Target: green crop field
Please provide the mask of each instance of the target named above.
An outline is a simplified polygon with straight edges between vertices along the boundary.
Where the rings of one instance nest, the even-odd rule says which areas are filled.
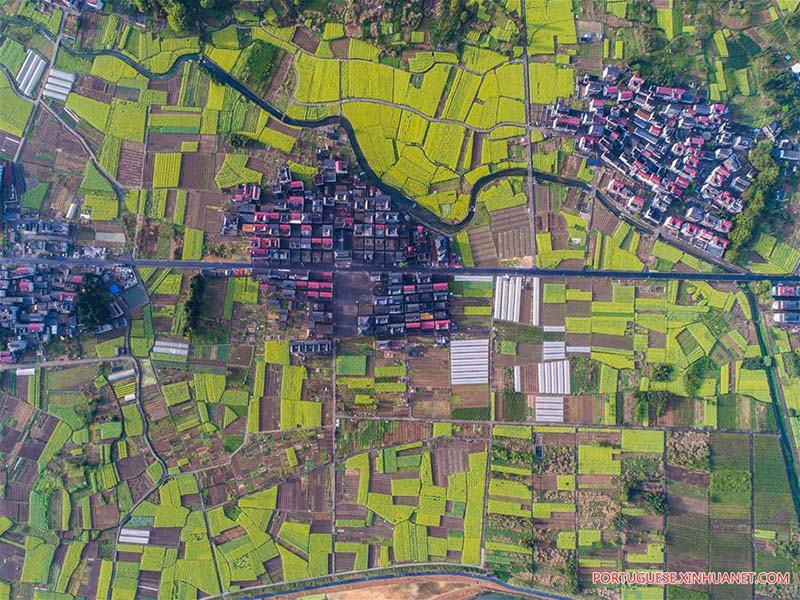
[[[182,255],[182,260],[198,260],[202,258],[203,250],[203,243],[204,235],[203,231],[191,228],[186,228],[184,231],[184,237]]]
[[[121,149],[121,139],[111,135],[107,135],[104,139],[102,149],[99,158],[100,165],[111,177],[116,177],[118,172],[118,165]]]
[[[79,117],[93,127],[101,131],[106,131],[106,126],[110,112],[110,105],[72,92],[69,96],[65,104],[66,108],[72,111]]]
[[[91,69],[91,75],[114,83],[118,83],[122,80],[126,80],[126,82],[135,82],[139,85],[146,87],[147,79],[141,75],[132,67],[120,59],[112,56],[101,56],[96,57],[93,61]]]
[[[163,113],[151,114],[148,123],[149,129],[159,133],[199,133],[201,125],[202,113],[179,113],[165,112]]]
[[[366,356],[354,356],[340,355],[337,356],[336,367],[337,375],[350,376],[355,375],[362,376],[366,374]]]
[[[180,178],[182,153],[157,153],[155,157],[153,179],[153,186],[156,188],[163,188],[178,187]]]
[[[226,154],[223,164],[216,176],[215,180],[217,185],[220,189],[224,189],[233,187],[238,184],[252,182],[261,183],[262,175],[246,166],[247,160],[247,155],[236,155]]]
[[[750,5],[608,2],[598,5],[560,0],[440,2],[420,18],[414,6],[383,12],[322,3],[214,8],[193,5],[182,28],[179,2],[153,2],[152,15],[109,10],[67,15],[49,2],[0,2],[0,127],[5,159],[27,133],[19,155],[27,184],[20,203],[27,216],[57,220],[76,203],[71,252],[88,245],[140,259],[182,260],[216,268],[139,268],[117,296],[107,276],[99,289],[124,307],[125,327],[95,329],[91,300],[57,267],[48,306],[77,315],[78,338],[68,339],[44,320],[42,351],[46,360],[93,358],[92,364],[23,370],[40,345],[15,355],[22,364],[1,376],[7,463],[0,545],[6,551],[0,598],[137,597],[191,598],[253,593],[284,594],[348,573],[366,576],[456,570],[558,595],[633,598],[795,597],[796,586],[685,589],[598,586],[591,581],[597,571],[796,571],[797,516],[792,451],[800,437],[800,333],[774,320],[769,278],[742,283],[710,275],[731,269],[620,214],[603,195],[611,171],[580,138],[550,129],[556,102],[586,111],[576,80],[612,66],[646,75],[649,85],[678,85],[726,106],[744,133],[779,118],[789,141],[797,136],[790,61],[776,60],[800,44],[795,0]],[[252,239],[220,228],[222,218],[250,214],[251,205],[230,198],[242,183],[265,185],[254,211],[271,211],[272,187],[284,165],[312,191],[338,195],[345,180],[404,195],[435,219],[464,226],[420,229],[427,246],[442,228],[464,267],[520,269],[519,319],[493,319],[497,279],[450,275],[444,308],[452,331],[397,340],[342,336],[360,316],[384,314],[370,299],[369,272],[334,274],[335,303],[280,291],[273,267],[245,270]],[[792,274],[800,263],[800,250],[791,219],[797,199],[785,161],[735,147],[745,172],[777,173],[760,216],[750,191],[730,239],[752,220],[757,230],[738,256],[739,267],[761,275]],[[67,100],[43,99],[38,105],[15,94],[13,79],[31,49],[50,61],[56,49],[49,35],[60,35],[54,66],[78,75]],[[486,383],[454,384],[459,358],[455,340],[487,341]],[[349,175],[319,187],[327,157],[348,162]],[[120,527],[150,532],[147,545],[117,539]],[[401,212],[401,238],[424,220]],[[330,352],[307,352],[303,341],[331,341]],[[19,268],[11,271],[7,296],[23,289]],[[615,97],[610,91],[595,109],[607,119]],[[630,278],[593,277],[598,270],[628,271]],[[649,184],[631,180],[629,185],[650,202]],[[635,277],[645,271],[675,273],[671,279]],[[709,158],[719,141],[711,134],[702,144]],[[340,198],[324,214],[348,215]],[[570,269],[566,277],[527,269]],[[291,269],[286,288],[305,281]],[[362,248],[389,249],[389,238]],[[26,241],[7,232],[7,247]],[[651,120],[662,123],[661,100]],[[118,286],[128,274],[114,268]],[[245,87],[263,102],[249,102]]]
[[[144,141],[145,126],[147,115],[147,107],[143,104],[116,99],[111,102],[110,117],[108,123],[108,132],[121,139],[139,142]]]
[[[16,75],[22,66],[25,59],[26,52],[23,45],[10,38],[5,38],[0,46],[0,64],[5,65],[12,74]]]
[[[41,182],[34,187],[27,190],[22,197],[22,205],[23,209],[33,210],[38,212],[47,197],[50,187],[49,183]]]
[[[168,385],[161,388],[162,393],[168,406],[172,406],[189,400],[190,396],[188,383],[184,382],[177,383]]]
[[[33,107],[31,103],[19,97],[13,89],[4,75],[0,79],[0,129],[18,137],[22,136]]]

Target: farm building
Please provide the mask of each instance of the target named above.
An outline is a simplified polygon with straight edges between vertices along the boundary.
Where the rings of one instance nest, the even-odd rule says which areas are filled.
[[[42,95],[62,101],[66,101],[68,95],[71,91],[76,78],[75,74],[53,68],[51,68],[46,81]]]
[[[332,350],[332,343],[328,340],[317,341],[315,340],[292,340],[290,343],[290,354],[301,356],[303,357],[313,355],[322,355],[326,356],[331,354]]]
[[[540,278],[534,276],[532,283],[532,323],[535,327],[540,325],[540,315],[541,293],[541,285]]]
[[[523,392],[522,381],[522,368],[519,364],[513,367],[513,388],[515,392],[519,393]]]
[[[128,380],[133,381],[136,375],[135,369],[128,369],[113,373],[107,376],[108,381],[115,389],[115,394],[118,386],[124,382],[124,380]],[[126,394],[119,398],[125,401],[131,401],[136,399],[136,391]]]
[[[17,84],[22,93],[28,96],[32,96],[41,78],[47,63],[40,55],[32,50],[28,50],[26,57],[16,77]]]
[[[489,344],[489,339],[476,339],[474,340],[456,340],[451,342],[450,347],[451,385],[463,385],[488,384]]]
[[[511,277],[505,276],[496,278],[494,301],[493,319],[498,320],[515,322],[520,323],[521,300],[522,296],[523,281],[523,277]]]
[[[150,531],[147,529],[143,529],[121,528],[119,538],[119,543],[127,544],[148,545],[150,538]]]
[[[567,359],[557,361],[538,363],[538,391],[542,394],[555,394],[568,395],[571,393],[570,368],[570,363]]]
[[[774,323],[786,323],[795,324],[800,322],[800,300],[796,299],[800,296],[800,287],[780,285],[774,285],[771,290],[773,298],[772,307],[773,312],[772,319]]]
[[[534,408],[535,420],[538,422],[547,422],[560,423],[564,421],[564,400],[563,396],[540,396],[536,395],[534,401]]]
[[[189,344],[178,342],[172,342],[159,340],[156,341],[152,350],[153,354],[162,354],[174,356],[180,356],[184,357],[188,356],[189,350]]]
[[[566,345],[564,341],[543,341],[543,361],[549,361],[564,360],[566,357]]]

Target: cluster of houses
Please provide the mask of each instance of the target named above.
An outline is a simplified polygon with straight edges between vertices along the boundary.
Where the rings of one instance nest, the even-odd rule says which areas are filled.
[[[330,350],[330,345],[316,344],[313,340],[332,338],[333,332],[333,316],[334,312],[333,299],[333,275],[332,271],[315,272],[272,269],[264,276],[258,276],[261,280],[261,290],[270,294],[267,305],[279,312],[279,326],[285,327],[289,325],[290,313],[297,304],[301,303],[305,304],[307,344],[294,344],[292,351],[296,354],[327,354]]]
[[[704,95],[680,88],[652,85],[636,74],[622,82],[620,69],[610,66],[605,68],[600,79],[587,75],[577,81],[577,93],[588,105],[587,110],[578,110],[560,102],[554,105],[551,126],[554,130],[575,135],[579,152],[595,156],[614,173],[606,188],[608,196],[627,210],[679,237],[716,257],[722,257],[728,245],[727,235],[732,227],[730,216],[741,212],[743,205],[741,195],[748,188],[756,172],[744,158],[754,144],[753,131],[729,121],[729,108],[724,104],[707,101]]]
[[[45,220],[32,217],[26,217],[12,223],[7,230],[8,241],[16,246],[21,248],[24,255],[29,256],[43,256],[66,255],[73,246],[75,231],[71,224],[63,221]]]
[[[800,167],[800,145],[786,138],[784,138],[775,140],[775,148],[773,153],[774,159],[785,161],[791,165],[792,172],[797,172],[798,167]]]
[[[7,241],[25,255],[66,255],[72,247],[76,232],[69,222],[40,219],[34,211],[22,208],[22,195],[26,190],[24,171],[21,163],[3,160],[0,164],[0,198],[2,202],[2,220],[6,227]]]
[[[103,0],[42,0],[45,6],[49,5],[53,7],[58,6],[79,11],[83,9],[89,9],[98,11],[102,11],[104,7],[104,3]]]
[[[788,285],[776,285],[772,287],[772,294],[773,300],[772,307],[773,313],[772,317],[774,322],[779,323],[796,324],[800,323],[800,286]]]
[[[432,333],[445,340],[453,326],[450,314],[449,287],[446,275],[411,273],[381,273],[372,275],[374,285],[372,307],[364,307],[369,314],[363,314],[359,311],[358,324],[359,334],[381,337],[392,337],[420,333]]]
[[[21,207],[22,195],[26,189],[23,169],[21,163],[10,161],[0,161],[0,198],[2,201],[2,216],[4,222],[15,221],[21,217]]]
[[[126,314],[129,307],[137,305],[136,296],[144,298],[138,305],[146,303],[147,298],[133,268],[118,265],[111,270],[98,267],[81,267],[38,265],[9,267],[3,264],[0,268],[0,340],[5,340],[5,346],[0,353],[0,362],[15,362],[25,355],[38,353],[43,345],[54,339],[67,339],[83,332],[85,327],[78,323],[76,312],[79,293],[82,289],[85,276],[92,275],[99,278],[109,294],[109,321],[98,325],[90,334],[99,335],[128,325]]]
[[[266,190],[255,184],[243,185],[232,191],[232,207],[223,221],[222,235],[240,234],[249,237],[251,257],[256,261],[266,260],[290,263],[347,264],[354,262],[384,267],[402,264],[450,264],[450,241],[444,236],[435,236],[419,225],[415,224],[392,206],[391,199],[362,177],[351,174],[347,162],[330,158],[323,153],[320,157],[319,171],[309,182],[295,177],[288,167],[281,169],[278,179]]]
[[[14,362],[22,353],[46,343],[53,337],[72,337],[77,331],[77,320],[75,314],[76,299],[81,288],[82,274],[65,267],[25,266],[9,268],[4,265],[0,268],[0,337],[7,343],[0,353],[0,362],[7,363]]]

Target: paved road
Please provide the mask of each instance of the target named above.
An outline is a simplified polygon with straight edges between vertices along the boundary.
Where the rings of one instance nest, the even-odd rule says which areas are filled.
[[[277,587],[282,587],[286,584],[274,584],[206,597],[208,600],[230,596],[251,600],[282,597],[289,595],[296,597],[300,594],[343,587],[352,590],[358,589],[359,585],[365,583],[373,583],[391,579],[395,583],[402,583],[403,579],[415,579],[440,576],[451,578],[464,578],[490,584],[506,591],[527,597],[548,600],[570,600],[571,596],[565,596],[560,594],[515,586],[486,575],[462,571],[427,571],[423,570],[417,573],[385,574],[370,576],[369,571],[342,573],[336,575],[337,580],[314,584],[312,579],[307,585],[293,589],[270,592],[262,590]],[[428,563],[434,566],[451,566],[453,563]],[[397,565],[398,569],[410,567],[408,565]],[[385,568],[379,570],[386,572]]]
[[[374,104],[381,105],[393,108],[399,108],[406,112],[410,112],[432,123],[438,123],[455,125],[476,133],[489,134],[498,129],[505,127],[512,127],[525,128],[525,123],[513,121],[499,121],[493,126],[486,128],[479,128],[468,124],[463,120],[434,117],[418,109],[408,105],[398,103],[391,101],[368,97],[348,97],[339,100],[318,102],[305,102],[294,99],[293,104],[303,107],[334,106],[341,106],[347,104],[368,102]],[[502,63],[502,67],[507,64],[519,63],[520,61],[514,60]],[[295,68],[295,76],[297,76],[296,65],[292,64]],[[497,69],[496,67],[487,72],[487,73]]]
[[[318,272],[326,271],[345,272],[372,272],[383,271],[417,273],[437,273],[451,275],[516,276],[559,277],[586,279],[602,279],[606,278],[652,280],[697,280],[713,282],[746,282],[767,281],[784,283],[789,282],[800,282],[800,274],[776,275],[745,273],[718,272],[712,273],[693,273],[611,270],[519,268],[509,267],[429,267],[413,266],[386,268],[363,264],[332,264],[231,261],[191,261],[129,258],[123,257],[110,259],[61,257],[53,258],[19,257],[0,257],[0,265],[98,266],[107,267],[118,265],[137,267],[188,269],[251,269],[256,273],[263,273],[272,270],[294,270]]]
[[[532,110],[530,79],[530,72],[528,54],[526,9],[525,2],[520,2],[521,37],[523,61],[523,79],[525,110],[525,129],[526,145],[525,149],[527,174],[526,181],[526,193],[531,230],[531,256],[537,256],[536,240],[535,211],[536,205],[534,188],[532,140],[531,136],[533,129],[531,120]]]
[[[672,236],[661,236],[658,230],[634,218],[611,201],[593,185],[581,180],[542,172],[533,168],[530,143],[526,150],[526,167],[504,169],[479,178],[470,189],[470,204],[467,216],[457,224],[443,221],[391,186],[383,183],[381,187],[403,211],[414,216],[416,220],[434,230],[452,236],[459,232],[473,219],[478,192],[486,185],[497,179],[512,176],[526,176],[530,215],[534,221],[533,179],[582,188],[599,198],[606,208],[639,231],[653,233],[660,236],[668,243],[692,255],[717,265],[724,270],[742,270],[700,251],[695,247]],[[339,116],[331,116],[311,121],[295,119],[278,110],[244,84],[200,52],[184,55],[178,58],[166,73],[154,74],[128,56],[115,50],[85,51],[68,51],[79,56],[111,55],[116,57],[151,79],[163,79],[172,75],[185,61],[196,60],[216,79],[232,88],[276,118],[290,125],[313,128],[328,125],[338,124],[346,130],[359,163],[370,179],[381,181],[376,173],[372,170],[359,145],[357,137],[349,121]],[[122,192],[120,184],[104,170],[84,139],[72,129],[39,97],[36,104],[44,108],[76,137],[89,154],[96,167],[111,182],[120,200]],[[523,60],[523,69],[526,107],[530,107],[529,66],[527,60]],[[55,43],[56,53],[60,48],[61,34],[54,40],[42,27],[36,26]],[[525,129],[528,139],[533,128],[526,113]],[[523,26],[523,49],[527,48],[527,35]],[[533,255],[537,254],[534,235],[532,241]],[[522,20],[525,21],[523,5]],[[14,84],[13,77],[9,80]]]
[[[4,364],[0,364],[0,371],[33,368],[51,368],[68,367],[114,361],[123,361],[130,362],[134,360],[130,355],[110,358],[89,358],[69,360],[47,361],[22,363]]]

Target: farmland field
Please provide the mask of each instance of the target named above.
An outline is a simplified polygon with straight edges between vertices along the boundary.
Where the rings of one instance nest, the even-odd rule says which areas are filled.
[[[179,153],[158,153],[155,158],[153,180],[153,184],[155,188],[177,187],[180,179],[180,168],[182,155]]]
[[[272,597],[379,596],[383,586],[322,591],[317,584],[411,575],[421,579],[391,582],[387,596],[452,598],[506,592],[626,600],[800,599],[800,585],[626,587],[595,582],[597,573],[800,571],[796,454],[800,435],[800,330],[773,317],[791,310],[800,260],[795,158],[799,109],[792,70],[800,35],[797,0],[743,3],[520,0],[417,3],[221,3],[156,0],[75,11],[32,0],[0,1],[0,123],[4,259],[0,283],[0,599]],[[735,261],[711,255],[712,245],[735,240],[753,226]],[[41,55],[41,79],[25,92],[24,64]]]
[[[387,65],[373,59],[381,50],[353,39],[348,58],[318,55],[299,36],[286,36],[286,32],[271,24],[261,28],[242,25],[212,33],[209,40],[209,58],[234,76],[243,76],[256,42],[280,48],[297,73],[284,110],[288,116],[313,119],[315,115],[343,114],[352,124],[367,161],[385,182],[397,188],[445,221],[460,222],[467,214],[467,194],[477,179],[492,170],[522,166],[521,127],[524,122],[522,69],[502,54],[479,45],[469,45],[461,58],[446,52],[421,53],[403,65]],[[244,113],[249,108],[220,86],[203,82],[196,67],[186,64],[179,92],[172,110],[163,105],[150,110],[146,131],[163,134],[237,132],[283,152],[292,152],[299,134],[262,112],[257,122],[245,123]],[[155,104],[155,90],[145,90],[148,81],[129,65],[112,56],[98,56],[91,62],[90,74],[111,83],[142,89],[138,103],[106,98],[73,94],[66,106],[98,131],[133,141],[142,140],[141,116],[149,105]],[[182,40],[155,39],[126,25],[126,33],[118,38],[115,31],[123,22],[104,18],[81,36],[92,37],[92,45],[106,39],[151,69],[170,55],[163,48],[171,41],[173,58],[190,46]],[[558,96],[568,95],[574,69],[536,63],[534,101],[545,105]],[[226,161],[216,178],[220,189],[258,177],[234,159]],[[570,37],[572,12],[560,6],[546,13],[552,22],[551,34]],[[480,153],[471,152],[464,147],[475,129],[494,130]],[[165,172],[164,159],[155,158],[154,186],[173,187],[174,179]],[[514,24],[505,17],[502,26],[491,33],[504,45]],[[328,28],[320,47],[326,47],[341,39]],[[442,195],[437,185],[448,181],[455,194]],[[428,121],[439,116],[446,122]]]
[[[86,476],[98,490],[32,487],[24,548],[25,579],[42,582],[49,577],[31,563],[60,555],[64,570],[90,563],[66,540],[49,549],[34,525],[57,522],[61,532],[98,530],[133,509],[132,523],[149,522],[151,541],[142,552],[124,541],[108,575],[112,589],[141,584],[152,567],[168,577],[176,535],[189,540],[192,565],[224,571],[223,586],[324,576],[331,573],[404,565],[424,570],[432,561],[467,568],[483,563],[492,575],[516,585],[569,591],[575,581],[592,590],[592,574],[602,569],[743,568],[751,558],[761,565],[781,565],[780,546],[797,522],[776,434],[713,432],[689,424],[689,430],[664,430],[653,406],[648,427],[626,428],[628,390],[636,387],[625,358],[628,352],[648,354],[638,327],[644,323],[676,342],[664,342],[688,358],[726,343],[735,383],[737,338],[747,346],[750,332],[722,322],[718,306],[736,312],[737,292],[686,282],[654,285],[628,281],[610,285],[550,278],[541,283],[541,319],[566,318],[589,320],[589,360],[600,366],[576,365],[574,386],[596,390],[598,403],[619,394],[611,422],[602,408],[597,423],[530,424],[427,419],[349,417],[336,435],[325,425],[332,414],[322,391],[336,386],[338,400],[349,410],[375,410],[360,397],[365,396],[381,410],[398,405],[394,386],[407,381],[419,392],[440,384],[442,365],[432,343],[417,360],[377,350],[362,338],[342,339],[336,357],[301,359],[289,351],[292,332],[278,333],[281,321],[254,280],[246,277],[208,279],[202,318],[186,339],[174,323],[187,288],[181,271],[164,269],[141,272],[154,304],[135,314],[130,335],[147,342],[136,352],[153,372],[148,383],[138,387],[136,372],[91,365],[46,371],[25,381],[26,399],[44,408],[54,432],[37,459],[37,466],[64,464],[78,450],[108,457]],[[537,355],[536,345],[553,342],[553,334],[527,323],[501,322],[497,329],[497,354],[507,365]],[[190,341],[188,365],[149,348],[162,339]],[[214,577],[183,572],[166,585],[190,585],[209,594],[221,589]],[[172,477],[162,480],[163,469],[143,444],[144,426],[134,397],[143,394],[143,418]],[[458,282],[458,297],[480,304],[493,288],[479,282]],[[101,417],[85,409],[102,394],[114,394],[122,406]],[[96,345],[98,355],[111,357],[122,339],[113,337]],[[159,492],[132,509],[135,499],[160,480]],[[264,329],[258,334],[246,324],[256,315],[264,314]],[[612,339],[632,330],[631,351]],[[537,552],[546,552],[548,563],[531,568]],[[566,404],[568,415],[585,414],[580,405]],[[731,590],[711,587],[701,591],[721,596]],[[759,386],[749,383],[743,393],[760,395]],[[185,229],[184,249],[190,247],[193,229]],[[258,339],[260,344],[244,359],[242,351]],[[122,458],[98,447],[124,448]],[[686,377],[672,386],[694,385]],[[437,395],[425,396],[435,410]]]
[[[18,137],[22,136],[25,127],[32,110],[33,105],[15,94],[4,74],[0,79],[0,129]]]

